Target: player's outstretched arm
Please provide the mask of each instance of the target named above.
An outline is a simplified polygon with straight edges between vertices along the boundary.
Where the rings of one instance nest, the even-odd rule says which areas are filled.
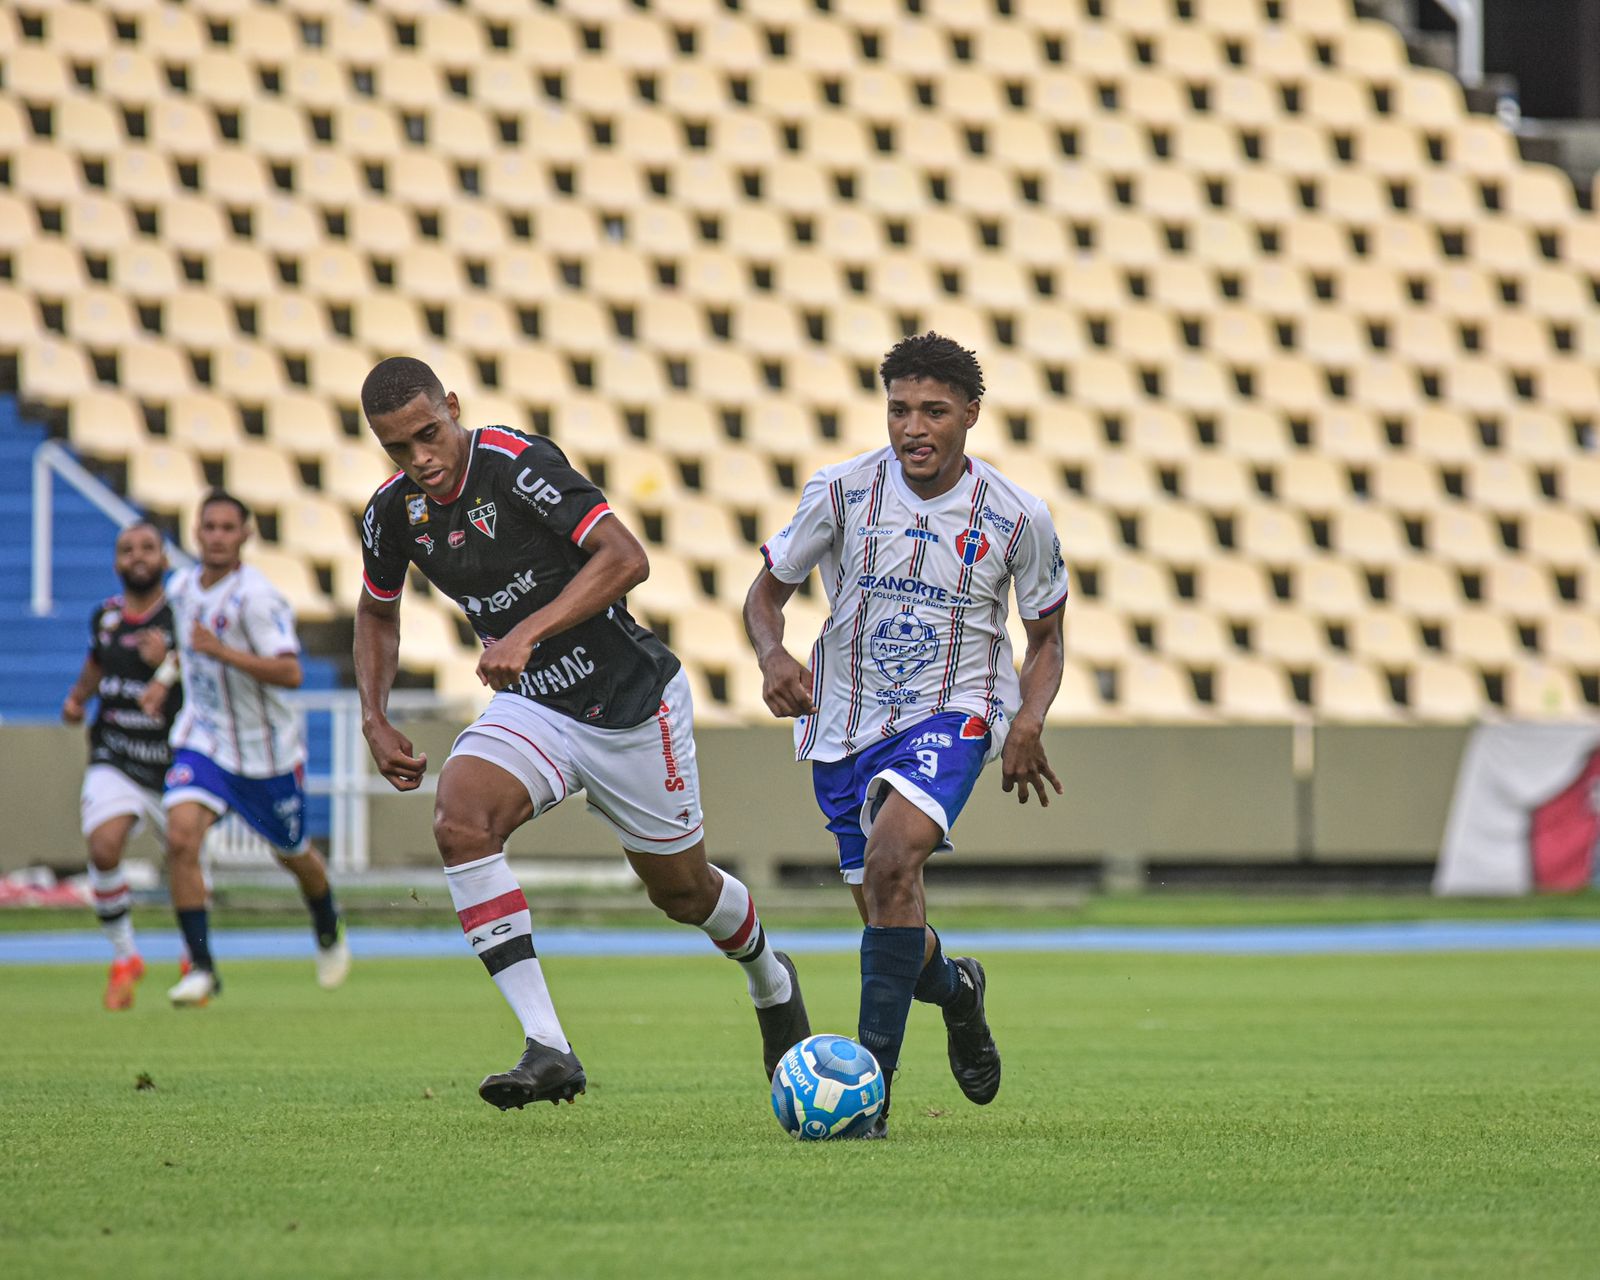
[[[763,567],[747,594],[743,615],[746,633],[755,652],[763,675],[763,699],[776,718],[785,718],[813,714],[816,710],[812,695],[813,677],[809,669],[788,653],[783,643],[785,624],[783,609],[796,590],[798,585],[785,583]]]
[[[378,770],[399,792],[418,788],[427,766],[426,754],[415,754],[413,743],[387,720],[387,701],[397,673],[400,629],[400,600],[379,601],[364,592],[356,609],[353,656],[357,687],[362,711],[363,732]]]
[[[61,711],[63,721],[69,724],[81,724],[84,718],[88,701],[98,687],[102,674],[100,665],[92,655],[87,657],[74,684],[65,699]]]
[[[1019,803],[1026,804],[1030,786],[1036,790],[1041,806],[1048,806],[1047,780],[1059,796],[1064,788],[1049,766],[1042,744],[1044,717],[1060,686],[1064,662],[1062,615],[1059,610],[1048,617],[1022,621],[1028,642],[1020,677],[1022,703],[1012,723],[1002,758],[1003,791],[1017,790]]]
[[[643,546],[614,514],[593,525],[582,545],[588,559],[554,599],[516,625],[506,636],[487,648],[477,668],[481,682],[499,692],[517,683],[537,644],[607,610],[649,576],[649,561]]]

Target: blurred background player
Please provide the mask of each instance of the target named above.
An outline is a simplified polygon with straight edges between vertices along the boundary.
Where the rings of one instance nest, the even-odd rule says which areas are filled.
[[[124,589],[96,606],[91,617],[89,650],[77,680],[62,705],[62,718],[69,724],[83,723],[89,698],[98,698],[98,708],[89,729],[89,761],[81,791],[82,830],[89,847],[88,879],[95,911],[114,953],[103,1001],[108,1010],[130,1009],[145,967],[137,949],[130,913],[130,892],[122,861],[126,844],[149,820],[165,831],[160,789],[171,758],[168,733],[181,702],[181,690],[171,689],[152,715],[140,705],[148,684],[174,643],[172,613],[162,584],[168,565],[160,531],[147,521],[126,526],[116,538],[114,570]]]
[[[298,883],[310,913],[317,944],[316,979],[325,989],[339,986],[349,973],[350,956],[323,860],[304,835],[303,744],[298,718],[279,691],[298,687],[302,680],[299,643],[290,605],[262,574],[241,562],[241,550],[250,533],[250,512],[238,498],[216,489],[201,502],[196,529],[199,563],[174,575],[169,587],[184,703],[171,734],[173,757],[164,793],[172,899],[193,968],[168,993],[175,1005],[202,1005],[221,989],[209,945],[208,914],[200,852],[207,832],[216,820],[232,810],[268,842]],[[147,709],[175,676],[164,666],[145,694]]]
[[[762,548],[768,566],[752,584],[745,607],[746,627],[763,671],[763,698],[775,716],[796,718],[796,758],[812,760],[816,797],[837,840],[840,866],[863,918],[859,1037],[892,1081],[913,997],[943,1007],[951,1069],[965,1096],[981,1106],[998,1092],[1002,1064],[985,1016],[986,973],[976,959],[946,957],[926,917],[922,868],[932,853],[951,848],[950,831],[986,762],[1001,756],[1004,789],[1048,803],[1046,783],[1061,792],[1041,744],[1044,716],[1060,685],[1063,662],[1061,615],[1067,580],[1047,505],[965,451],[967,433],[977,420],[985,384],[974,354],[930,332],[902,340],[879,368],[887,396],[889,446],[820,470],[805,486],[795,518]],[[815,567],[820,569],[831,612],[805,667],[784,649],[783,607]],[[1028,645],[1018,680],[1006,629],[1007,589],[1014,589]],[[887,1099],[869,1138],[886,1135]]]
[[[400,470],[376,492],[363,520],[365,589],[356,614],[355,661],[366,736],[379,771],[402,792],[418,787],[427,762],[384,714],[398,664],[400,595],[410,563],[462,608],[485,646],[477,675],[496,694],[483,714],[460,735],[440,774],[433,829],[457,914],[471,944],[522,1024],[527,1044],[518,1065],[481,1083],[480,1096],[502,1110],[541,1100],[573,1100],[587,1080],[557,1017],[532,941],[530,912],[502,852],[511,832],[582,787],[590,809],[612,828],[653,903],[673,920],[698,927],[743,969],[760,1024],[766,1077],[809,1028],[794,965],[769,945],[749,891],[737,878],[706,863],[689,684],[675,655],[628,614],[621,598],[648,575],[647,554],[596,489],[550,441],[501,427],[462,428],[458,401],[424,362],[400,356],[377,364],[362,385],[362,405],[374,434]]]

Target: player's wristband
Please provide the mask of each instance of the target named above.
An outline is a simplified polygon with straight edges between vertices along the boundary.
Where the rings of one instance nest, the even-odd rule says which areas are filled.
[[[152,681],[172,687],[178,678],[178,664],[175,654],[169,653],[153,674]]]

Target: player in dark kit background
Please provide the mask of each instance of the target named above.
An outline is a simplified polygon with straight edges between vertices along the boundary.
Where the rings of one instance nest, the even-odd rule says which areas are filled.
[[[114,567],[124,591],[98,604],[91,615],[89,650],[77,680],[64,701],[61,715],[68,724],[83,723],[90,698],[98,698],[98,708],[89,729],[89,760],[80,797],[83,833],[89,845],[88,877],[95,913],[115,952],[103,1000],[109,1010],[131,1008],[137,984],[145,973],[129,917],[130,893],[122,861],[127,843],[149,820],[165,833],[161,796],[164,776],[171,761],[168,733],[182,701],[181,690],[172,689],[156,716],[148,714],[139,705],[147,686],[174,643],[172,612],[162,587],[167,564],[161,533],[151,524],[141,521],[125,527],[116,539]]]
[[[524,1028],[525,1050],[515,1068],[483,1080],[480,1096],[504,1110],[534,1101],[572,1101],[587,1085],[584,1071],[560,1025],[533,945],[529,908],[502,852],[510,833],[582,787],[590,810],[612,828],[654,904],[673,920],[699,927],[743,969],[760,1024],[766,1075],[809,1028],[794,964],[770,946],[746,886],[705,859],[689,685],[676,656],[627,613],[622,597],[648,575],[647,554],[588,479],[572,468],[554,443],[504,427],[462,428],[459,403],[422,361],[398,356],[376,365],[362,387],[362,404],[374,435],[400,470],[375,493],[363,521],[365,587],[357,612],[354,654],[366,738],[379,771],[401,792],[417,788],[428,763],[384,714],[398,663],[399,601],[409,565],[460,605],[485,646],[477,675],[495,694],[483,714],[459,736],[439,776],[433,830],[462,929]]]

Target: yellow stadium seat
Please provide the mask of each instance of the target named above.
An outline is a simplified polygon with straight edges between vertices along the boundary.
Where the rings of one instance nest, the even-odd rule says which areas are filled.
[[[1592,670],[1600,659],[1600,620],[1588,613],[1564,610],[1551,616],[1542,623],[1540,630],[1542,651],[1550,660]]]
[[[1302,110],[1307,117],[1322,126],[1341,131],[1355,130],[1373,115],[1372,104],[1363,84],[1342,74],[1309,74],[1301,80]]]
[[[1305,612],[1297,608],[1270,607],[1262,610],[1251,622],[1249,628],[1252,650],[1267,659],[1296,669],[1310,667],[1325,659],[1330,652],[1325,630]]]
[[[1417,405],[1420,398],[1420,389],[1415,369],[1407,363],[1385,358],[1376,358],[1353,367],[1350,373],[1349,388],[1351,401],[1358,406],[1382,414],[1394,416],[1407,414]]]
[[[1434,227],[1419,220],[1395,216],[1380,223],[1371,231],[1368,242],[1368,254],[1374,261],[1391,265],[1397,268],[1415,270],[1428,265],[1439,256],[1439,240]]]
[[[1309,360],[1291,356],[1264,359],[1257,370],[1254,391],[1256,399],[1265,406],[1296,416],[1305,416],[1316,412],[1327,401],[1328,393],[1325,372],[1320,365]]]
[[[244,441],[235,406],[219,395],[207,392],[174,396],[166,405],[166,438],[172,444],[206,458],[222,458]]]
[[[136,341],[122,344],[118,351],[118,385],[125,393],[144,401],[163,401],[174,395],[186,393],[195,387],[196,381],[190,361],[171,346],[153,341]]]
[[[1572,220],[1575,208],[1575,193],[1571,179],[1561,170],[1549,165],[1527,164],[1512,169],[1499,179],[1502,210],[1537,227],[1562,226]]]
[[[1228,658],[1218,663],[1215,672],[1215,702],[1217,711],[1231,721],[1281,722],[1300,718],[1305,712],[1294,702],[1284,670],[1275,663],[1252,658]]]
[[[1542,617],[1554,610],[1556,598],[1550,573],[1543,567],[1502,558],[1487,564],[1483,570],[1483,592],[1485,600],[1496,609],[1518,618]]]
[[[1427,165],[1427,154],[1418,131],[1410,125],[1379,118],[1354,130],[1354,159],[1370,171],[1391,178],[1405,178]]]
[[[1496,120],[1477,116],[1464,117],[1441,131],[1444,135],[1446,160],[1457,170],[1477,177],[1496,179],[1516,169],[1520,164],[1514,135]]]
[[[1294,453],[1280,460],[1273,468],[1277,496],[1299,510],[1324,516],[1345,505],[1349,499],[1346,469],[1334,459],[1316,454]]]
[[[1389,668],[1408,666],[1419,658],[1421,650],[1416,622],[1402,611],[1391,608],[1374,608],[1362,609],[1358,606],[1346,612],[1349,619],[1348,641],[1352,652],[1362,659]]]
[[[1441,314],[1475,320],[1494,314],[1502,309],[1498,286],[1486,272],[1473,267],[1451,266],[1435,269],[1428,274],[1430,307]]]
[[[1420,618],[1435,620],[1450,618],[1462,609],[1463,599],[1459,577],[1442,566],[1416,557],[1398,563],[1386,573],[1387,597],[1394,607],[1402,609]]]
[[[1251,557],[1268,565],[1284,565],[1298,562],[1313,553],[1303,514],[1279,504],[1254,501],[1241,505],[1234,523],[1234,538],[1237,548]]]
[[[1592,412],[1600,402],[1600,379],[1589,363],[1572,360],[1551,359],[1536,370],[1537,397],[1539,404],[1580,417]]]
[[[1408,55],[1403,37],[1394,26],[1382,21],[1361,21],[1341,28],[1331,42],[1339,66],[1352,74],[1368,78],[1391,79],[1408,66]]]
[[[731,72],[745,73],[757,70],[766,61],[763,44],[758,42],[756,30],[752,24],[723,16],[702,26],[698,31],[697,56],[711,66]]]
[[[294,500],[302,488],[298,471],[289,457],[267,444],[249,441],[236,444],[225,457],[226,487],[255,509],[275,511]]]
[[[1061,688],[1046,717],[1049,724],[1071,724],[1101,721],[1112,718],[1101,699],[1094,677],[1083,666],[1069,659],[1064,665]]]
[[[1485,701],[1484,686],[1475,672],[1460,663],[1438,658],[1422,658],[1408,669],[1408,704],[1411,715],[1420,720],[1438,722],[1469,722],[1477,719],[1483,712]]]
[[[1255,489],[1243,461],[1219,451],[1207,451],[1196,455],[1184,462],[1179,472],[1181,492],[1187,500],[1216,513],[1233,513],[1255,498]]]
[[[1368,469],[1369,495],[1381,505],[1406,515],[1423,514],[1436,510],[1443,496],[1438,468],[1421,458],[1398,454],[1392,457],[1378,459]]]
[[[1131,718],[1152,722],[1187,722],[1207,718],[1207,712],[1196,703],[1192,684],[1187,675],[1176,666],[1155,658],[1135,656],[1120,664],[1117,674],[1117,702],[1121,710]]]
[[[1402,528],[1391,513],[1366,506],[1347,505],[1329,514],[1330,542],[1333,549],[1349,561],[1378,568],[1390,566],[1413,554],[1405,540]]]
[[[124,342],[139,339],[143,331],[133,306],[123,294],[99,288],[81,288],[66,299],[65,314],[66,331],[74,340],[92,348],[114,347]]]
[[[1546,323],[1536,317],[1518,312],[1507,311],[1484,317],[1480,331],[1481,350],[1488,356],[1516,367],[1527,367],[1544,362],[1551,348]]]
[[[1153,37],[1155,63],[1166,71],[1188,80],[1206,80],[1218,73],[1226,64],[1226,56],[1212,33],[1181,23],[1167,23]]]
[[[1119,112],[1131,120],[1157,128],[1171,127],[1189,116],[1192,110],[1187,94],[1179,83],[1164,73],[1144,73],[1129,71],[1120,76],[1117,93]]]
[[[322,491],[351,511],[359,513],[364,509],[379,485],[397,471],[373,439],[369,437],[357,443],[339,436],[329,440],[318,458]]]
[[[1573,455],[1573,437],[1570,429],[1560,416],[1535,408],[1517,408],[1508,412],[1502,420],[1502,446],[1508,454],[1538,463],[1562,463]]]
[[[1139,543],[1141,551],[1171,564],[1188,566],[1215,554],[1215,535],[1211,520],[1199,510],[1170,504],[1152,506],[1139,517]]]
[[[1464,469],[1466,496],[1478,506],[1499,514],[1517,514],[1537,510],[1544,501],[1535,479],[1527,465],[1519,459],[1485,456],[1466,461]]]
[[[1436,367],[1463,357],[1457,327],[1443,318],[1430,312],[1417,309],[1400,313],[1388,325],[1388,349],[1397,356],[1425,367]]]
[[[615,453],[637,448],[637,444],[626,432],[615,404],[609,400],[587,394],[556,394],[540,388],[528,397],[539,400],[547,398],[553,400],[552,428],[551,435],[564,450],[577,452],[589,457],[608,457]]]
[[[1320,664],[1313,673],[1314,704],[1319,717],[1336,722],[1384,723],[1397,718],[1394,704],[1379,673],[1363,663],[1352,660],[1333,659]]]
[[[1159,619],[1156,631],[1157,651],[1164,657],[1177,660],[1187,665],[1207,666],[1227,660],[1233,656],[1234,648],[1228,633],[1220,620],[1209,612],[1189,607],[1178,607],[1166,611]]]
[[[354,251],[343,245],[325,244],[301,257],[300,289],[304,294],[331,302],[348,303],[365,294],[371,286],[366,266]]]
[[[1497,230],[1521,231],[1506,224],[1483,221],[1481,199],[1477,187],[1462,174],[1441,170],[1431,170],[1414,176],[1407,185],[1408,209],[1421,219],[1441,223],[1470,226],[1475,260],[1486,265],[1493,254],[1492,233]]]
[[[432,673],[441,668],[470,664],[462,646],[451,614],[455,612],[454,607],[436,603],[415,589],[402,595],[399,647],[399,665],[405,669]]]
[[[283,81],[287,94],[295,101],[305,106],[331,111],[347,100],[348,90],[344,69],[337,60],[302,48],[282,68]]]
[[[1545,506],[1530,512],[1520,520],[1521,548],[1525,556],[1537,562],[1563,570],[1578,570],[1595,563],[1600,551],[1597,547],[1593,522],[1579,517],[1573,512],[1554,506]]]
[[[1208,608],[1230,618],[1248,617],[1259,614],[1273,607],[1268,584],[1259,565],[1232,557],[1213,560],[1200,564],[1196,570],[1197,596]]]
[[[130,495],[144,507],[164,512],[183,512],[195,507],[207,488],[200,466],[191,455],[173,445],[151,441],[130,455],[128,461],[128,482]]]
[[[1521,282],[1522,303],[1533,313],[1561,321],[1575,322],[1592,316],[1594,308],[1592,292],[1586,282],[1581,282],[1570,271],[1557,267],[1537,267],[1526,272]]]
[[[121,395],[105,391],[85,390],[70,398],[67,436],[76,452],[94,457],[125,459],[143,447],[149,438],[137,406]]]
[[[1506,673],[1505,688],[1506,712],[1519,719],[1569,721],[1585,713],[1585,706],[1570,672],[1563,668],[1532,660],[1514,663]]]

